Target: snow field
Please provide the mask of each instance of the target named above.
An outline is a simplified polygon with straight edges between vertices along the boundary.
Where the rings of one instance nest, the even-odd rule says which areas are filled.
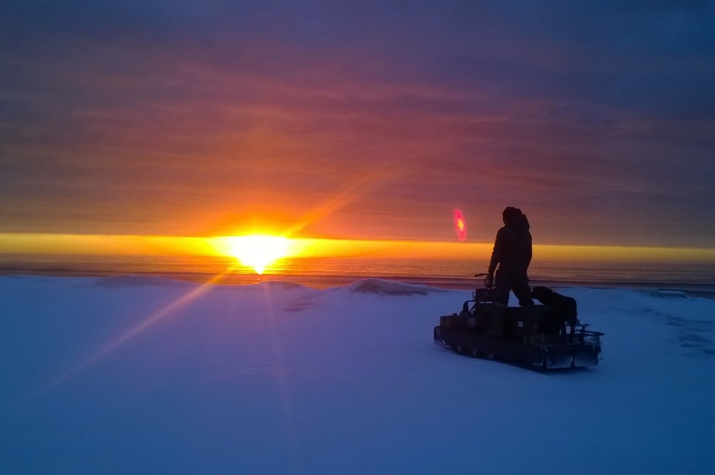
[[[133,277],[100,279],[76,278],[4,277],[0,279],[0,375],[0,472],[87,473],[599,473],[715,473],[715,455],[710,448],[715,435],[715,300],[688,298],[682,294],[616,289],[556,289],[578,300],[580,319],[605,334],[602,364],[586,370],[543,374],[508,364],[459,356],[432,343],[432,329],[440,316],[458,311],[470,292],[440,290],[370,279],[349,286],[322,290],[276,283],[244,287],[208,286]]]

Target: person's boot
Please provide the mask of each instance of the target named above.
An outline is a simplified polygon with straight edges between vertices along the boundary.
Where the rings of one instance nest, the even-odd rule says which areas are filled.
[[[503,338],[504,334],[504,327],[506,319],[507,307],[496,303],[493,305],[493,309],[491,317],[491,322],[490,329],[485,332],[486,336],[501,338]]]

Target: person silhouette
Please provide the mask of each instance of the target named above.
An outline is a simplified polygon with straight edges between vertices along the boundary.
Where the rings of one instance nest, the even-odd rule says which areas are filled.
[[[531,295],[527,271],[532,258],[532,237],[529,230],[530,226],[526,216],[517,208],[509,206],[505,208],[502,215],[504,226],[498,230],[491,257],[485,282],[488,287],[494,287],[493,299],[494,307],[491,327],[487,334],[493,336],[503,336],[503,329],[510,291],[513,291],[521,306],[534,305]]]

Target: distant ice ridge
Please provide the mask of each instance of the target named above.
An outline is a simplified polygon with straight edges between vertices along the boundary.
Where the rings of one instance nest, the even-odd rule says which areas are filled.
[[[153,286],[182,286],[193,285],[188,283],[173,279],[153,276],[125,275],[120,275],[118,276],[114,276],[97,278],[97,285],[104,287],[130,287]]]
[[[567,373],[541,374],[503,363],[459,356],[432,343],[432,329],[440,316],[458,311],[470,291],[445,291],[370,278],[347,286],[318,290],[293,284],[267,283],[250,286],[207,285],[159,280],[23,277],[0,277],[0,375],[0,473],[118,472],[157,473],[714,473],[715,401],[715,300],[622,289],[563,288],[558,291],[577,299],[580,319],[603,333],[603,359],[597,368]]]
[[[356,293],[366,293],[395,296],[424,295],[431,293],[443,292],[445,290],[423,285],[411,284],[393,280],[369,278],[356,281],[345,288],[349,291]],[[124,275],[98,278],[97,285],[104,287],[131,287],[154,286],[177,286],[198,285],[194,283],[188,283],[167,278],[151,276]],[[307,287],[297,283],[277,281],[270,281],[261,283],[239,286],[245,289],[260,288],[295,289]]]
[[[374,279],[363,279],[347,287],[351,292],[358,293],[371,293],[379,295],[397,296],[426,295],[430,293],[435,293],[444,292],[444,290],[421,285],[408,284],[397,281],[393,281],[373,278]]]

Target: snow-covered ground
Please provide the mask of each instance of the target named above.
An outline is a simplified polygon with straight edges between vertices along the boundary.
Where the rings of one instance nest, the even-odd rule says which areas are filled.
[[[507,364],[460,356],[432,343],[432,330],[439,316],[457,311],[470,292],[447,291],[374,280],[323,290],[277,283],[248,286],[203,286],[166,280],[127,277],[101,278],[0,277],[0,471],[55,473],[589,473],[715,473],[715,300],[687,298],[684,294],[614,289],[558,289],[578,300],[580,319],[605,334],[601,365],[584,370],[543,374]]]

